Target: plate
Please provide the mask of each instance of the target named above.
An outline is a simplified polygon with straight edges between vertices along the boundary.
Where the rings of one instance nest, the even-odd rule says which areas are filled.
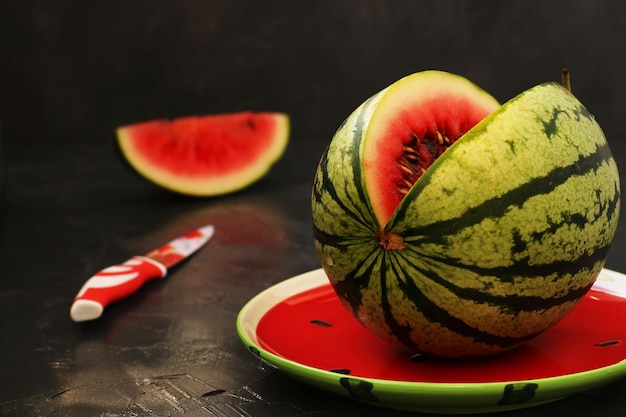
[[[312,386],[370,404],[394,409],[443,414],[496,412],[529,407],[550,402],[612,382],[626,375],[626,331],[622,319],[626,314],[626,275],[604,268],[594,285],[581,302],[562,320],[549,330],[514,350],[487,358],[458,360],[445,360],[411,354],[380,339],[360,325],[341,304],[322,269],[317,269],[288,279],[258,294],[243,307],[237,318],[237,331],[243,343],[258,357],[290,376]]]

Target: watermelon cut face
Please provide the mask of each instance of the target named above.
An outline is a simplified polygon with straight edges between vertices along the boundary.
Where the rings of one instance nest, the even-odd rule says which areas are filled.
[[[570,312],[589,290],[603,266],[616,231],[620,209],[620,184],[618,171],[604,134],[595,119],[573,94],[555,82],[535,86],[500,106],[476,87],[466,87],[453,74],[427,72],[410,75],[371,97],[357,108],[338,129],[320,161],[313,184],[312,207],[315,246],[322,266],[344,307],[369,330],[388,341],[415,352],[451,358],[484,356],[510,350],[546,331]],[[436,146],[449,140],[451,144],[425,169],[404,166],[422,154],[413,137],[431,143],[425,147],[432,156],[443,150]],[[430,100],[429,88],[442,92]],[[486,116],[471,127],[482,111]]]
[[[380,99],[376,101],[376,110],[372,115],[367,128],[367,139],[364,143],[363,154],[364,178],[367,193],[379,223],[382,227],[386,224],[401,201],[412,186],[443,152],[480,121],[499,107],[499,103],[490,95],[462,77],[447,73],[443,80],[440,71],[425,71],[418,77],[406,77],[400,80],[379,94]]]
[[[124,126],[117,129],[118,144],[125,158],[134,169],[148,180],[164,188],[183,194],[198,196],[211,196],[229,193],[245,188],[260,179],[282,155],[287,145],[289,136],[289,119],[287,114],[243,112],[227,114],[186,117],[170,120],[155,120]]]

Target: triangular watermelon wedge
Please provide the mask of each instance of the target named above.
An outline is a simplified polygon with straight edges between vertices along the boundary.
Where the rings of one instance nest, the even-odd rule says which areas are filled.
[[[223,114],[185,117],[169,120],[155,120],[119,127],[116,132],[119,146],[128,163],[140,174],[150,181],[162,187],[182,194],[198,196],[211,196],[229,193],[245,188],[263,177],[274,163],[281,157],[287,145],[290,131],[289,117],[284,113],[261,112],[240,112]]]

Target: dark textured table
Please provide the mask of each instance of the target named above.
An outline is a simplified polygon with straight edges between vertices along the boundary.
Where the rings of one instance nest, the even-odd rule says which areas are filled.
[[[367,2],[355,13],[350,1],[312,2],[295,9],[290,2],[267,2],[267,7],[243,7],[238,1],[147,3],[114,1],[96,7],[85,2],[70,1],[4,3],[0,12],[3,52],[1,70],[3,183],[0,261],[0,416],[349,416],[402,415],[309,387],[263,363],[243,346],[236,333],[236,314],[257,293],[287,278],[318,267],[312,237],[309,202],[313,174],[320,155],[341,120],[366,97],[411,71],[434,67],[464,74],[504,100],[539,82],[558,78],[562,66],[571,66],[575,92],[601,122],[622,172],[626,166],[622,100],[626,91],[623,75],[626,30],[620,20],[626,10],[623,2],[558,2],[528,6],[529,2],[479,2],[431,1]],[[156,188],[128,169],[114,148],[113,129],[120,124],[156,117],[250,109],[286,111],[292,115],[293,132],[288,151],[264,179],[239,193],[211,199],[187,198]],[[71,301],[87,277],[104,267],[145,252],[174,237],[209,222],[218,228],[210,244],[170,273],[166,280],[149,283],[132,297],[107,308],[102,319],[76,324],[68,318]],[[626,416],[626,379],[546,405],[502,414],[509,416]],[[607,262],[609,268],[626,272],[626,227],[621,223]]]
[[[291,276],[319,267],[312,243],[309,208],[310,173],[314,170],[320,142],[294,140],[285,157],[263,181],[236,195],[204,200],[175,196],[151,186],[128,170],[110,147],[97,145],[71,146],[11,147],[8,168],[8,188],[1,257],[3,285],[1,295],[2,326],[0,416],[111,416],[115,415],[202,416],[380,415],[381,410],[295,382],[259,360],[241,344],[235,330],[236,315],[243,305],[260,291]],[[166,280],[146,284],[139,293],[106,309],[102,318],[82,324],[71,322],[68,312],[73,297],[87,277],[101,268],[145,252],[175,236],[209,222],[218,227],[210,244],[172,272]],[[507,415],[618,415],[626,409],[625,380],[559,402]],[[624,260],[614,255],[608,266],[625,271]],[[613,252],[623,249],[624,239],[619,239]],[[626,165],[625,151],[620,161]]]

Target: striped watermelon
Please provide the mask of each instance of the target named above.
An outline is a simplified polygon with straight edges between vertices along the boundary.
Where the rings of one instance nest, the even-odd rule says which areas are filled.
[[[533,87],[501,106],[464,78],[438,71],[428,71],[407,76],[367,100],[351,114],[339,128],[318,165],[312,195],[312,212],[316,248],[322,265],[343,305],[367,328],[383,338],[417,352],[445,357],[474,357],[506,351],[542,333],[563,318],[586,294],[602,268],[618,222],[620,195],[618,171],[601,128],[582,104],[566,89],[554,82]],[[439,129],[467,124],[468,115],[491,107],[487,116],[465,132],[458,129],[459,138],[409,187],[402,189],[400,158],[408,137],[422,129],[422,134],[433,136],[429,123]]]

